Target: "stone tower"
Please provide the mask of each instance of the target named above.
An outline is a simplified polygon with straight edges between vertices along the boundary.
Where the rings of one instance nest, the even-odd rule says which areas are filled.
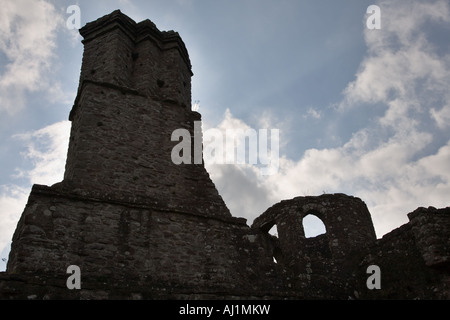
[[[72,122],[72,126],[64,180],[60,186],[80,194],[93,194],[97,197],[118,200],[126,198],[167,207],[188,209],[202,214],[213,216],[230,217],[229,212],[210,179],[203,165],[174,165],[171,160],[171,151],[175,144],[171,140],[171,133],[178,128],[188,129],[194,137],[194,121],[200,121],[200,114],[191,110],[191,64],[184,44],[176,31],[160,32],[151,21],[146,20],[137,24],[118,10],[109,15],[85,26],[79,31],[83,37],[84,53],[78,93],[69,118]]]
[[[191,64],[184,44],[177,32],[160,32],[150,20],[137,23],[119,11],[114,12],[86,25],[79,31],[83,37],[84,51],[78,93],[69,117],[72,123],[64,180],[52,186],[34,185],[26,207],[15,232],[7,268],[7,274],[39,275],[40,286],[47,287],[43,283],[58,283],[54,288],[44,290],[49,297],[130,297],[134,295],[147,298],[198,296],[205,297],[227,294],[250,295],[248,286],[242,284],[255,277],[255,270],[246,268],[248,263],[272,276],[255,282],[253,288],[275,287],[271,253],[257,250],[265,243],[263,239],[254,240],[244,218],[233,218],[202,164],[173,164],[171,157],[172,149],[179,141],[171,141],[172,132],[177,129],[187,129],[193,138],[202,134],[193,123],[201,119],[200,114],[191,110]],[[71,265],[78,265],[82,273],[83,289],[79,292],[71,292],[65,288],[66,269]]]

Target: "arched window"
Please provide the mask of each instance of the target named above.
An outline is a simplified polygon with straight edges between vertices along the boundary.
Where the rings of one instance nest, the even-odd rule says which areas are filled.
[[[311,238],[326,233],[326,229],[324,224],[321,219],[316,216],[313,214],[309,214],[304,217],[302,222],[305,236],[307,238]]]
[[[278,231],[277,226],[275,223],[268,232],[269,234],[274,236],[278,238]]]
[[[274,237],[272,240],[272,244],[274,245],[272,257],[273,261],[277,264],[282,263],[283,258],[281,250],[279,246],[278,237],[278,232],[277,225],[275,224],[269,229],[268,233],[273,237]]]

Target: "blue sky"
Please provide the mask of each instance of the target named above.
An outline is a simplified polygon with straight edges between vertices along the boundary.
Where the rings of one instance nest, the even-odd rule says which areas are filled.
[[[339,192],[360,197],[369,207],[378,237],[409,221],[405,215],[420,206],[445,207],[449,205],[450,182],[450,4],[444,0],[425,1],[299,0],[272,1],[266,0],[189,0],[163,1],[103,0],[97,1],[5,0],[0,11],[0,145],[0,250],[2,258],[6,256],[13,232],[34,183],[50,185],[62,180],[70,125],[67,119],[76,95],[83,49],[78,31],[66,28],[66,21],[70,16],[65,10],[72,4],[80,7],[82,25],[118,9],[136,21],[151,19],[160,30],[174,30],[179,32],[188,49],[193,67],[192,100],[198,102],[204,128],[280,128],[280,169],[276,175],[261,176],[255,166],[207,164],[207,169],[233,215],[247,218],[249,223],[275,202],[297,196]],[[381,8],[381,30],[368,30],[366,8],[373,3]],[[4,265],[0,260],[0,271]]]

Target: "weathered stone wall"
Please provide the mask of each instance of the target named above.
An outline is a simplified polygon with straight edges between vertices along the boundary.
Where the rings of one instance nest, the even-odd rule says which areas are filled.
[[[377,240],[369,212],[366,206],[360,199],[340,194],[324,195],[317,197],[298,197],[291,200],[285,200],[273,206],[255,220],[252,227],[267,231],[275,224],[277,225],[280,249],[283,255],[282,259],[287,267],[291,268],[297,272],[306,273],[307,268],[313,270],[317,267],[327,274],[342,273],[342,267],[335,266],[332,262],[343,263],[348,260],[353,251],[358,250]],[[309,214],[313,214],[322,220],[326,229],[326,235],[313,239],[305,237],[302,221]]]
[[[409,214],[410,222],[388,233],[369,247],[367,254],[362,260],[356,279],[360,281],[358,290],[360,298],[371,299],[450,299],[450,268],[448,256],[450,245],[450,208],[442,209],[429,208],[420,208]],[[381,290],[368,290],[364,278],[367,265],[376,265],[380,267],[381,273]]]
[[[441,209],[437,209],[433,207],[427,208],[419,208],[408,214],[410,221],[413,234],[418,248],[427,266],[437,269],[445,269],[450,270],[450,224],[448,220],[450,215],[450,208]]]
[[[359,199],[341,194],[327,194],[317,197],[299,197],[289,200],[285,200],[271,207],[254,221],[252,228],[268,231],[273,225],[277,226],[279,240],[276,245],[278,260],[295,277],[299,279],[298,284],[302,291],[309,291],[310,297],[337,296],[353,295],[353,289],[351,279],[362,250],[375,241],[376,237],[370,214],[364,202]],[[303,218],[310,214],[317,216],[325,225],[326,233],[313,238],[306,238],[302,225]],[[323,288],[327,288],[327,292],[322,292]]]
[[[15,233],[8,268],[8,273],[22,275],[45,275],[46,279],[53,277],[59,279],[61,288],[65,286],[64,276],[69,265],[78,265],[82,271],[83,281],[98,281],[94,286],[96,290],[109,291],[113,285],[118,290],[126,290],[131,283],[137,292],[145,292],[148,297],[179,297],[184,295],[213,296],[226,294],[232,296],[277,297],[288,296],[278,266],[273,262],[269,243],[265,234],[259,234],[247,226],[244,219],[234,218],[207,218],[203,216],[164,208],[152,207],[142,203],[107,201],[57,192],[52,188],[35,185]],[[40,290],[40,296],[53,297],[51,291]]]

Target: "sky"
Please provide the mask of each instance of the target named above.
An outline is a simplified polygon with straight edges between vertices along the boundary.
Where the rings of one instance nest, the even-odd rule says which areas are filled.
[[[284,199],[327,193],[343,193],[360,198],[368,205],[378,238],[409,221],[406,214],[421,206],[446,207],[450,205],[450,3],[445,0],[418,1],[414,0],[319,0],[209,0],[140,1],[128,0],[3,0],[0,11],[0,204],[0,258],[7,259],[11,239],[33,184],[51,185],[62,180],[68,144],[70,125],[68,117],[77,92],[83,48],[78,30],[66,27],[73,11],[66,12],[69,6],[76,5],[80,8],[80,26],[118,9],[137,22],[150,18],[160,30],[176,30],[185,42],[193,67],[192,102],[202,115],[203,129],[279,129],[279,170],[273,175],[262,175],[256,165],[206,164],[206,168],[233,216],[246,218],[249,224],[270,206]],[[380,29],[369,29],[366,22],[375,16],[366,10],[371,4],[380,7]],[[0,270],[4,270],[6,264],[0,260]]]

